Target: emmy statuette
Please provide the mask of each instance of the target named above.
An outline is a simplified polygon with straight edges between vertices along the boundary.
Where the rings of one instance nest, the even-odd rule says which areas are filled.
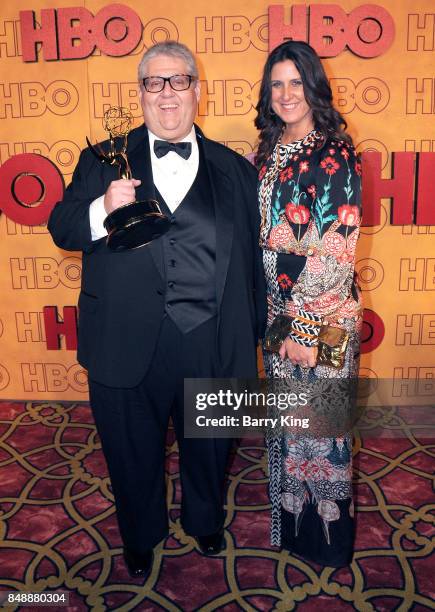
[[[157,201],[153,199],[141,200],[122,205],[110,213],[104,221],[104,226],[108,233],[106,243],[111,250],[120,251],[134,249],[145,245],[164,234],[169,228],[169,219],[163,214]],[[118,166],[119,170],[119,178],[132,179],[132,174],[126,154],[128,134],[131,130],[133,118],[130,112],[122,107],[111,107],[104,114],[103,122],[104,128],[109,133],[110,150],[105,152],[100,145],[93,146],[86,137],[87,143],[90,149],[101,162]],[[121,138],[121,145],[115,142],[116,137]]]

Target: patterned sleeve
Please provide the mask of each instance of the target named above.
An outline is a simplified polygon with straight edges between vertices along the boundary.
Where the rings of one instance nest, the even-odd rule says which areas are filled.
[[[361,218],[361,166],[353,147],[344,142],[333,141],[323,148],[316,173],[316,182],[312,213],[309,229],[309,246],[305,265],[297,281],[292,289],[292,298],[298,310],[293,320],[290,338],[300,344],[307,346],[316,346],[322,319],[346,312],[346,303],[352,299],[351,295],[354,273],[355,252]]]

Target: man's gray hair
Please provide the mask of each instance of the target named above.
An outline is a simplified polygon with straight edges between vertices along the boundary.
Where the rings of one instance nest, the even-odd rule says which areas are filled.
[[[193,54],[187,46],[176,41],[170,40],[165,42],[157,43],[148,49],[143,55],[138,67],[138,79],[140,84],[146,73],[146,68],[148,61],[155,57],[163,55],[179,58],[185,61],[190,75],[196,78],[198,77],[198,70],[195,58]],[[158,75],[149,75],[152,76],[160,76]]]

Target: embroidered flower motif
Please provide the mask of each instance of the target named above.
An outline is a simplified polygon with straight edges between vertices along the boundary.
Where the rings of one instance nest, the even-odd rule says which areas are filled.
[[[307,257],[307,261],[306,266],[309,273],[316,275],[322,275],[325,271],[325,264],[318,255],[312,255],[314,256]]]
[[[309,306],[310,308],[315,309],[319,311],[329,310],[331,312],[338,310],[340,306],[341,302],[340,297],[335,294],[330,295],[332,294],[321,294],[321,296],[313,299]]]
[[[343,253],[346,247],[346,239],[339,233],[335,231],[327,231],[323,238],[323,249],[326,255],[331,255],[337,258]]]
[[[268,246],[272,249],[281,250],[281,249],[285,250],[288,246],[293,237],[293,233],[290,226],[287,222],[282,222],[273,227],[270,232],[268,242]]]
[[[312,480],[317,481],[322,480],[326,480],[332,476],[334,469],[330,462],[326,458],[322,457],[314,457],[309,463],[309,467],[308,471],[310,476]]]
[[[267,170],[267,166],[265,165],[263,165],[260,170],[259,172],[258,179],[260,182],[264,177],[265,175]]]
[[[294,440],[291,439],[287,440],[287,451],[288,455],[301,460],[308,456],[321,456],[326,457],[331,452],[333,445],[331,439],[313,438],[301,438]]]
[[[293,175],[293,169],[290,167],[288,167],[280,172],[279,177],[281,183],[291,179]]]
[[[354,259],[354,256],[350,253],[348,251],[344,251],[338,258],[337,256],[337,261],[342,264],[344,264],[353,263]]]
[[[277,281],[280,287],[284,290],[290,289],[292,287],[293,283],[289,276],[287,274],[283,273],[277,277]]]
[[[289,474],[294,475],[297,479],[302,481],[306,478],[309,465],[309,461],[305,459],[300,459],[291,457],[287,457],[285,462],[288,475]]]
[[[355,252],[356,247],[359,234],[359,230],[357,229],[353,231],[352,231],[348,237],[347,238],[347,247],[350,252]]]
[[[346,149],[345,147],[340,150],[340,154],[344,157],[345,160],[348,160],[349,156],[349,152],[347,148]]]
[[[308,208],[302,205],[298,205],[290,201],[285,208],[285,213],[288,220],[293,223],[299,225],[308,223],[310,217],[310,213]]]
[[[360,219],[359,210],[358,206],[354,205],[350,205],[346,204],[338,207],[338,211],[337,212],[339,221],[344,225],[349,226],[355,226],[359,224]]]
[[[323,169],[325,170],[326,174],[330,175],[330,176],[336,173],[336,171],[340,168],[340,164],[332,157],[329,156],[322,160],[320,164]]]
[[[282,505],[285,510],[294,514],[298,514],[302,511],[304,503],[304,499],[302,499],[290,492],[283,492],[282,495]]]
[[[335,149],[331,148],[330,148],[328,152],[329,152],[330,155],[334,155],[335,153]]]
[[[355,163],[355,171],[358,176],[361,176],[362,170],[361,162],[357,161]]]
[[[340,510],[335,501],[324,499],[319,502],[317,510],[319,515],[326,521],[334,521],[339,520],[340,516]]]
[[[313,199],[315,199],[316,195],[316,186],[314,185],[312,185],[307,188],[308,193],[312,196]]]
[[[299,173],[301,174],[309,171],[309,165],[308,161],[301,161],[299,164]]]

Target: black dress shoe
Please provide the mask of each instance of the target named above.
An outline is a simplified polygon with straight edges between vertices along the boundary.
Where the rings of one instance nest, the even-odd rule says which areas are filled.
[[[152,549],[148,550],[144,553],[139,554],[127,548],[124,548],[124,559],[128,569],[130,576],[134,578],[139,577],[146,577],[150,574],[153,562],[154,555]]]
[[[224,546],[224,530],[220,530],[217,532],[209,535],[201,536],[196,536],[197,542],[202,553],[206,555],[217,555],[223,550]]]

